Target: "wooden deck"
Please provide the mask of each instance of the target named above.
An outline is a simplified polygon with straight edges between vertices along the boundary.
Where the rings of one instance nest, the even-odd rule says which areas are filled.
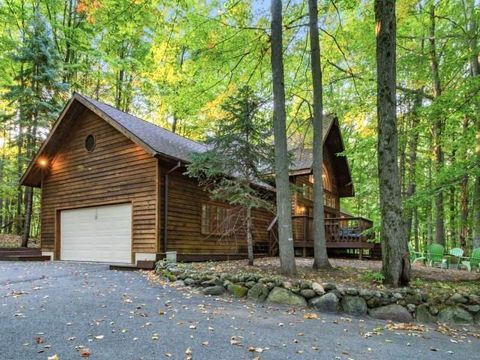
[[[346,214],[340,213],[340,217],[330,218],[325,218],[325,230],[328,250],[337,249],[354,250],[358,249],[358,255],[361,259],[365,249],[369,252],[376,246],[373,241],[374,237],[374,232],[372,231],[373,223],[371,220],[360,217],[353,217]],[[308,256],[312,254],[314,245],[313,240],[313,217],[306,215],[292,215],[292,225],[296,255],[304,256]],[[270,255],[276,255],[278,252],[278,238],[276,226],[276,218],[269,227],[270,235]]]

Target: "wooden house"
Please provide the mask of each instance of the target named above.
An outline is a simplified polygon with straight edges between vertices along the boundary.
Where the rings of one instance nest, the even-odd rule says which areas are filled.
[[[180,260],[231,259],[246,257],[246,240],[242,229],[230,228],[233,210],[225,204],[212,201],[207,193],[200,188],[195,180],[184,175],[190,153],[205,151],[205,145],[188,139],[102,103],[75,93],[66,106],[22,178],[21,185],[41,188],[41,247],[43,254],[55,259],[117,263],[133,263],[156,260],[168,251],[176,251]],[[342,217],[339,207],[339,197],[353,195],[353,187],[345,158],[340,159],[335,155],[341,147],[341,139],[337,121],[332,119],[325,138],[325,147],[328,158],[325,164],[328,189],[326,216],[337,219]],[[292,181],[298,184],[307,184],[303,195],[294,195],[295,242],[304,252],[310,247],[309,228],[311,219],[308,184],[310,172],[308,167],[296,166],[292,171]],[[274,215],[264,210],[254,210],[254,241],[256,254],[276,254]],[[257,184],[266,192],[273,194],[273,189],[267,185]],[[297,165],[309,163],[300,157]],[[298,226],[300,222],[303,227],[303,233]]]

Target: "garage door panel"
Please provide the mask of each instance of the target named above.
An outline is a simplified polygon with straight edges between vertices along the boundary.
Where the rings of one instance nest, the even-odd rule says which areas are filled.
[[[61,260],[93,261],[117,263],[131,263],[131,228],[132,208],[130,204],[114,205],[61,211]]]

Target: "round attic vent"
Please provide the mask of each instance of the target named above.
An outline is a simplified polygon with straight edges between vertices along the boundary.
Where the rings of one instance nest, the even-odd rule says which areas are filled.
[[[92,152],[95,148],[96,143],[95,138],[94,136],[90,134],[90,135],[87,136],[85,140],[85,147],[88,152]]]

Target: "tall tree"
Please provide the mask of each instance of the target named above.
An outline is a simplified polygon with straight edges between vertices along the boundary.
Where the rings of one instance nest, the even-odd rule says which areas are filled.
[[[311,58],[311,67],[313,87],[313,106],[314,110],[313,123],[313,173],[314,181],[313,185],[314,209],[313,229],[314,245],[314,268],[326,268],[331,267],[328,259],[325,234],[323,176],[322,178],[323,166],[323,91],[321,61],[320,45],[318,29],[318,7],[317,0],[309,0],[309,19]]]
[[[211,197],[216,200],[224,201],[235,207],[240,207],[242,211],[231,211],[231,216],[240,219],[228,219],[226,221],[239,226],[227,226],[221,223],[220,235],[231,236],[233,232],[246,233],[249,266],[254,264],[253,241],[253,223],[252,210],[257,209],[273,210],[267,193],[259,184],[259,180],[265,171],[271,172],[274,148],[271,143],[271,129],[270,122],[262,109],[262,101],[247,87],[243,87],[224,103],[222,107],[226,115],[219,123],[214,135],[209,140],[210,150],[192,156],[192,161],[188,168],[188,175],[199,179],[201,185],[210,192]]]
[[[396,27],[395,0],[375,0],[376,40],[377,82],[378,147],[378,165],[381,223],[380,235],[382,244],[383,270],[386,283],[395,286],[408,284],[410,277],[410,267],[405,229],[402,217],[400,180],[397,159],[397,143],[396,96]]]
[[[474,224],[473,229],[473,248],[480,248],[480,172],[478,169],[480,166],[480,97],[478,91],[474,97],[475,99],[474,109],[476,137],[475,152],[476,172],[474,175],[474,185],[473,196],[474,200],[473,217]],[[474,80],[480,80],[480,52],[478,40],[478,7],[476,5],[474,0],[470,0],[468,5],[470,19],[469,24],[469,34],[470,42],[469,46],[471,75]]]
[[[20,64],[21,72],[18,79],[18,83],[11,87],[5,96],[18,105],[19,124],[27,131],[19,134],[19,154],[21,149],[24,145],[26,159],[32,159],[37,149],[41,129],[49,128],[51,123],[56,117],[60,108],[59,96],[62,91],[66,90],[66,86],[61,81],[61,65],[52,38],[49,25],[39,11],[37,6],[33,8],[33,16],[28,27],[28,31],[24,45],[14,54],[13,59]],[[22,234],[22,246],[27,246],[29,240],[33,202],[33,188],[27,187],[24,199],[24,216]],[[23,172],[23,162],[19,162],[19,165]]]
[[[433,3],[430,7],[430,28],[429,41],[430,45],[429,54],[433,86],[433,95],[436,100],[442,95],[442,89],[440,77],[438,55],[437,57],[436,40],[436,25],[435,6]],[[441,141],[442,141],[443,121],[440,117],[444,114],[436,114],[432,129],[432,138],[435,160],[435,169],[438,176],[443,167],[444,163],[444,154]],[[444,212],[444,198],[441,186],[437,191],[435,197],[435,212],[436,216],[435,227],[435,242],[441,245],[445,245]]]
[[[276,201],[278,221],[279,247],[281,270],[283,274],[292,275],[296,273],[292,227],[292,217],[291,198],[289,178],[289,162],[287,146],[286,127],[285,92],[284,83],[283,46],[282,21],[282,0],[272,0],[271,5],[271,60],[274,104],[273,113],[274,142],[275,146],[275,172],[276,194]]]

